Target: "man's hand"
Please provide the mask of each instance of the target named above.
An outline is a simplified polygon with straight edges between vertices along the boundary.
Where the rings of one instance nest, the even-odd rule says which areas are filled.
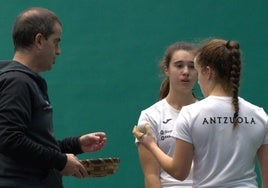
[[[87,171],[84,166],[80,163],[76,156],[72,154],[66,154],[67,158],[67,162],[64,168],[61,172],[62,175],[67,176],[74,176],[78,178],[83,178],[87,176],[88,175]]]
[[[96,133],[92,133],[84,135],[79,138],[80,145],[83,152],[92,152],[97,151],[103,148],[103,147],[106,143],[107,137],[106,139],[106,134],[103,132],[94,132]]]

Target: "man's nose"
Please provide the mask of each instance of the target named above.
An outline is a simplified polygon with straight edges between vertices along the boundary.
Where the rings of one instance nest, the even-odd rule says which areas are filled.
[[[61,49],[59,47],[56,51],[56,55],[60,55],[61,53]]]

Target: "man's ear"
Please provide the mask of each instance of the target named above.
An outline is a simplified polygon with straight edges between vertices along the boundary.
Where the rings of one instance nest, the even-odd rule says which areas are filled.
[[[42,44],[44,39],[43,35],[41,33],[37,33],[34,39],[34,44],[38,49],[42,48]]]

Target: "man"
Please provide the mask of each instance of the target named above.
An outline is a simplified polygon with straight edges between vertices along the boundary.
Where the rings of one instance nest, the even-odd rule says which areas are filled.
[[[14,24],[12,33],[15,50],[13,60],[0,62],[0,187],[41,188],[63,188],[61,176],[64,175],[68,176],[72,175],[79,178],[84,178],[87,174],[86,170],[74,155],[85,152],[93,152],[101,149],[106,144],[106,136],[104,132],[98,132],[84,135],[80,137],[70,137],[58,142],[53,135],[52,110],[47,92],[47,87],[46,82],[38,73],[50,70],[56,58],[61,52],[59,46],[62,30],[61,23],[57,16],[52,12],[46,9],[37,7],[28,9],[21,13],[17,18]]]

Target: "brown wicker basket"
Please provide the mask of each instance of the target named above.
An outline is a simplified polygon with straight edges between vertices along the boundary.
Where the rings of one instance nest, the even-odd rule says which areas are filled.
[[[90,159],[80,160],[80,162],[84,165],[87,170],[88,174],[88,177],[102,177],[114,174],[117,171],[120,160],[119,158],[99,158],[97,159]]]

